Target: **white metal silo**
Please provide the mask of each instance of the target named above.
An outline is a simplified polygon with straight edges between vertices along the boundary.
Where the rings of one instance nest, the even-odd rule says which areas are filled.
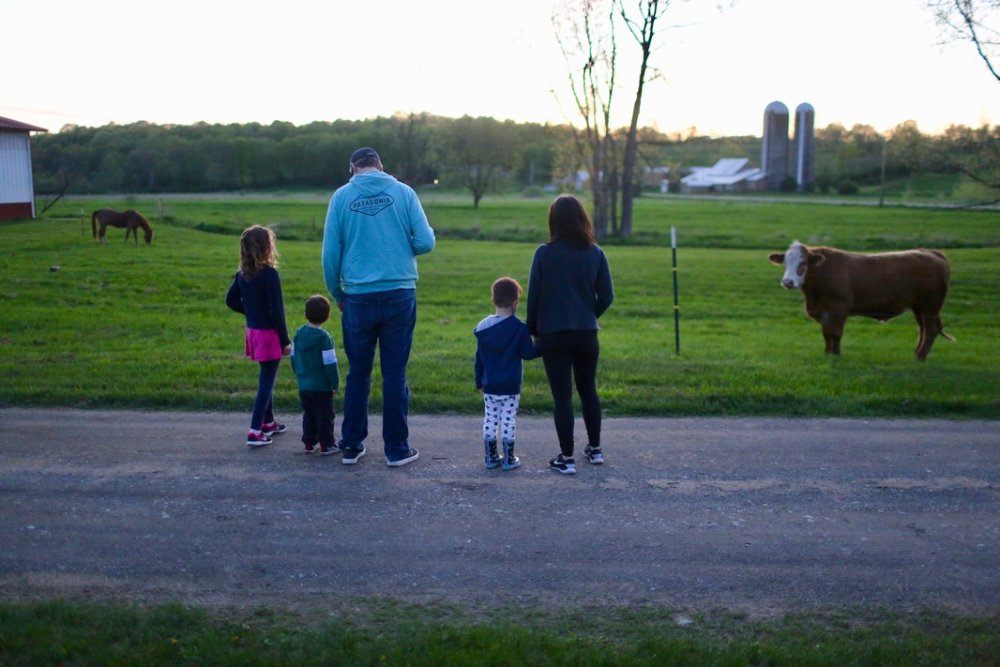
[[[762,143],[761,166],[766,176],[766,187],[768,191],[779,191],[784,180],[788,174],[788,156],[789,142],[788,138],[789,118],[789,112],[787,106],[779,101],[774,101],[767,106],[764,113],[764,123]]]
[[[797,192],[805,192],[814,182],[814,163],[815,159],[814,138],[814,120],[815,112],[813,106],[807,103],[800,103],[796,109],[795,116],[795,135],[794,139],[795,151],[795,173]]]

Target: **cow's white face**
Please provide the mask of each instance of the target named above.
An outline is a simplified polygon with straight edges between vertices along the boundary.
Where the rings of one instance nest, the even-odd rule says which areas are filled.
[[[784,266],[785,271],[781,281],[781,286],[787,289],[798,289],[803,286],[810,256],[807,248],[797,241],[793,241],[785,253],[774,253],[768,257],[773,263]]]

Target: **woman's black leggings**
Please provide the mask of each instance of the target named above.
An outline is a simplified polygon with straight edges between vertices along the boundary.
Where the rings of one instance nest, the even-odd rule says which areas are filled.
[[[598,331],[566,331],[543,335],[541,346],[544,364],[554,403],[554,421],[561,452],[566,458],[574,454],[574,435],[573,386],[574,382],[580,398],[584,422],[591,447],[596,448],[601,447],[601,406],[596,387],[596,375],[599,353]]]

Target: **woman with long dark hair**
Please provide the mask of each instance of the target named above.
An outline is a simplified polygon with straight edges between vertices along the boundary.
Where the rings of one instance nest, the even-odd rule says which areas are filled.
[[[614,292],[607,257],[595,241],[592,222],[582,203],[572,195],[561,195],[551,204],[548,215],[549,241],[536,249],[530,271],[527,302],[526,323],[532,335],[539,338],[543,360],[554,403],[554,420],[561,453],[548,462],[553,469],[563,474],[575,474],[573,391],[574,382],[579,395],[588,439],[584,451],[591,464],[601,464],[604,460],[601,444],[601,405],[596,386],[596,374],[599,354],[598,319],[613,302]]]

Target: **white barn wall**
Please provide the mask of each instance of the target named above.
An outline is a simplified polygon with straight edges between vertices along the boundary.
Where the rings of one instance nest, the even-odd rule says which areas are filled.
[[[16,132],[0,131],[0,205],[11,204],[30,204],[31,216],[34,217],[34,198],[30,146],[29,136],[27,132]]]

